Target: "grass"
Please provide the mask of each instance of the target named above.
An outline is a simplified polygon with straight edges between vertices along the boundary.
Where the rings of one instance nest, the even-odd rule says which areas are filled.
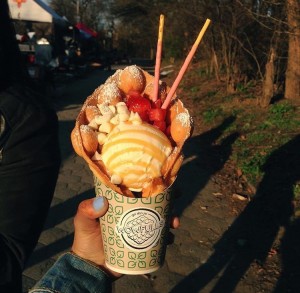
[[[270,105],[265,115],[266,119],[262,119],[263,115],[263,111],[258,108],[254,111],[242,114],[239,120],[240,125],[239,129],[243,135],[235,142],[234,147],[235,154],[231,157],[250,182],[251,184],[256,185],[260,182],[264,174],[261,167],[263,166],[270,154],[293,138],[300,131],[300,125],[296,115],[296,108],[286,101],[272,105]]]
[[[253,184],[255,184],[255,182],[261,178],[262,174],[261,168],[264,164],[266,160],[267,157],[264,152],[259,152],[261,153],[252,153],[245,157],[241,156],[239,159],[239,164],[242,171],[247,177],[249,181]]]
[[[293,187],[294,195],[295,195],[295,199],[298,199],[299,201],[300,197],[300,182],[299,184],[295,184]]]
[[[221,107],[217,107],[219,108],[209,109],[203,112],[203,119],[205,123],[210,124],[210,123],[215,121],[217,117],[222,117],[223,115],[223,111]]]
[[[223,132],[222,136],[217,139],[216,143],[221,142],[223,138],[235,132],[239,132],[239,136],[232,146],[232,153],[229,160],[238,168],[252,185],[257,186],[265,174],[262,167],[272,152],[281,147],[300,133],[300,109],[296,107],[288,100],[281,100],[271,105],[266,109],[260,108],[257,102],[259,95],[256,91],[256,87],[251,82],[246,85],[238,84],[236,92],[229,95],[224,88],[224,84],[218,82],[218,84],[207,75],[206,71],[194,65],[187,73],[180,88],[182,88],[184,93],[192,104],[187,108],[192,109],[192,115],[201,118],[201,131],[204,132],[218,126],[225,118],[232,116],[236,119]],[[296,182],[294,188],[295,198],[300,199],[300,182]]]
[[[285,102],[272,105],[270,105],[268,112],[268,116],[266,122],[266,128],[270,127],[277,128],[281,130],[291,130],[295,129],[300,126],[299,122],[295,117],[296,108],[288,102],[286,100]]]

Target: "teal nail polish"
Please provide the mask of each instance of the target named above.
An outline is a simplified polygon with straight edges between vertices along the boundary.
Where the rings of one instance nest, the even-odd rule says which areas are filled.
[[[101,195],[100,197],[96,197],[93,202],[93,207],[95,211],[98,211],[104,207],[104,199]]]

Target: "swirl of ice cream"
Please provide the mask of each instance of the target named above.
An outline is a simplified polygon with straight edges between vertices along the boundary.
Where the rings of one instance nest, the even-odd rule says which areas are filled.
[[[132,191],[140,191],[150,183],[153,179],[161,176],[161,169],[164,163],[172,151],[172,147],[168,138],[160,131],[158,129],[147,123],[137,124],[126,122],[118,125],[109,133],[105,142],[102,148],[102,159],[105,166],[110,175],[119,177],[122,184]]]

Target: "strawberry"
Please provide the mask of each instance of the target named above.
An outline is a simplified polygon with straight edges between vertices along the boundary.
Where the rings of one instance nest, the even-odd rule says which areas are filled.
[[[159,129],[163,132],[165,132],[166,128],[166,122],[164,121],[154,121],[153,124],[153,126]]]
[[[154,108],[149,110],[149,120],[152,121],[164,121],[166,116],[166,109],[156,108]]]
[[[143,97],[139,94],[138,93],[131,96],[129,95],[127,98],[126,104],[129,110],[130,111],[137,112],[143,121],[147,121],[149,120],[148,115],[148,113],[151,108],[151,104],[149,100]]]
[[[171,136],[170,125],[166,127],[165,133],[167,136]]]
[[[161,108],[162,104],[162,103],[161,99],[157,99],[156,101],[152,101],[152,108],[156,108],[157,109]]]
[[[130,97],[135,97],[139,98],[143,96],[137,91],[129,91],[128,95],[127,96],[128,100]]]

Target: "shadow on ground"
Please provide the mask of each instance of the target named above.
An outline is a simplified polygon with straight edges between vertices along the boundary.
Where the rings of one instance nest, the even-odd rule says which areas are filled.
[[[91,197],[95,190],[92,189],[87,191],[73,197],[61,203],[51,207],[46,223],[44,227],[44,231],[53,228],[68,219],[73,218],[77,210],[77,208],[80,202]],[[72,244],[73,240],[74,233],[70,233],[54,242],[45,246],[37,248],[32,255],[29,262],[26,267],[32,266],[50,258],[70,248]]]
[[[235,118],[231,116],[223,121],[220,125],[200,135],[190,138],[186,143],[183,150],[185,160],[179,172],[177,180],[176,179],[175,189],[181,196],[176,200],[175,213],[180,216],[183,212],[193,201],[196,196],[204,187],[213,175],[223,168],[224,165],[232,153],[232,145],[238,137],[238,133],[233,133],[222,139],[220,143],[216,145],[216,140],[223,136],[226,129],[234,122]]]
[[[285,227],[286,231],[283,237],[281,245],[283,269],[280,279],[274,292],[300,292],[300,284],[298,280],[300,272],[300,256],[299,252],[300,236],[299,219],[292,222],[293,208],[293,186],[300,178],[300,158],[299,154],[300,146],[300,136],[296,136],[295,138],[273,152],[269,157],[263,167],[265,174],[261,182],[253,199],[214,246],[214,252],[207,261],[207,262],[187,276],[178,284],[172,289],[172,293],[183,292],[188,288],[189,292],[200,292],[213,278],[222,275],[210,293],[220,292],[225,293],[233,292],[238,283],[250,267],[253,262],[264,263],[280,228]]]

